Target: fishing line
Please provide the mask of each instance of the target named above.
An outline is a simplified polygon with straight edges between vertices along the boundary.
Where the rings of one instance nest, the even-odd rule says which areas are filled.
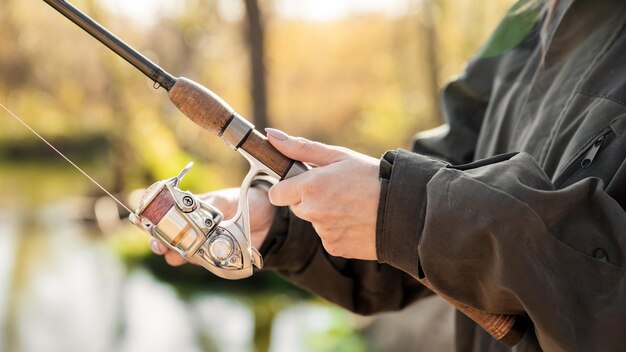
[[[128,207],[114,196],[90,176],[55,147],[20,118],[1,103],[0,102],[0,106],[25,127],[29,130],[45,143],[86,177],[103,191],[116,202],[126,210],[130,213],[133,213]]]

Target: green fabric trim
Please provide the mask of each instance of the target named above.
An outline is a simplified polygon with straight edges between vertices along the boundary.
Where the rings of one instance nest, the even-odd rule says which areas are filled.
[[[483,58],[493,57],[501,55],[520,44],[524,39],[529,34],[536,23],[540,12],[540,6],[536,1],[530,0],[520,0],[509,10],[494,32],[483,47],[479,50],[478,57]]]

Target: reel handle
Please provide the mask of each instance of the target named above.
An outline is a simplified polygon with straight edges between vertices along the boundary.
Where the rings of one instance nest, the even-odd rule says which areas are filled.
[[[169,91],[168,96],[177,108],[196,124],[212,133],[221,137],[234,149],[240,148],[274,172],[279,179],[289,178],[305,171],[309,168],[299,161],[295,161],[283,155],[270,144],[266,137],[256,130],[252,124],[235,112],[235,110],[216,94],[207,88],[189,79],[181,77],[176,79],[175,83]]]
[[[435,288],[426,278],[418,279],[419,282],[452,305],[479,325],[494,338],[510,348],[516,345],[521,339],[529,327],[529,322],[524,316],[518,315],[489,313],[475,308],[451,298]]]

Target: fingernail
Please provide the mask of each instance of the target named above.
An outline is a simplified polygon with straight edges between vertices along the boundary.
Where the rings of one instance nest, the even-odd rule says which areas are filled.
[[[159,248],[158,243],[156,240],[151,240],[151,250],[156,254],[162,254]]]
[[[280,141],[284,141],[288,139],[288,135],[284,132],[280,130],[272,128],[265,128],[265,130],[268,136],[271,136]]]

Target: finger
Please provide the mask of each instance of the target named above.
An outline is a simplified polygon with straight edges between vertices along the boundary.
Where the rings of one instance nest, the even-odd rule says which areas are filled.
[[[162,255],[168,252],[169,248],[164,244],[162,242],[155,238],[151,238],[150,241],[150,245],[152,252],[158,255]]]
[[[216,192],[212,192],[201,195],[200,198],[205,202],[216,208],[221,212],[225,219],[228,219],[235,215],[236,211],[237,197],[231,197],[227,194],[223,194],[223,191],[218,191]],[[229,188],[228,192],[232,191]]]
[[[292,137],[279,130],[270,128],[265,129],[270,142],[279,152],[292,159],[314,164],[318,166],[324,166],[339,161],[346,153],[337,147],[328,145],[318,142],[313,141],[300,137]]]
[[[234,201],[229,202],[225,200],[220,198],[219,200],[213,203],[209,203],[220,211],[224,217],[224,219],[229,219],[233,217],[236,213],[236,204],[238,204]]]
[[[172,266],[180,266],[188,262],[187,261],[187,260],[180,255],[180,254],[175,251],[168,251],[165,255],[165,259],[168,264]]]
[[[315,229],[315,223],[313,223],[312,220],[309,215],[303,207],[302,204],[304,203],[300,202],[291,206],[290,207],[290,208],[294,215],[303,220],[312,222],[312,224]],[[318,234],[320,233],[316,231]]]
[[[301,201],[300,186],[303,181],[305,174],[303,174],[282,181],[278,183],[271,187],[268,193],[269,199],[272,204],[276,206],[290,206],[298,203]]]

